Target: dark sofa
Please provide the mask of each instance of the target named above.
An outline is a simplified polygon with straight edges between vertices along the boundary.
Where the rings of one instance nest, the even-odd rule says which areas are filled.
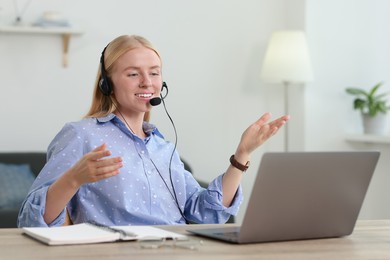
[[[15,165],[24,164],[28,164],[33,174],[37,176],[43,167],[46,162],[46,152],[10,152],[6,153],[4,152],[0,152],[0,163],[9,164],[17,164]],[[7,209],[0,209],[0,228],[13,228],[17,227],[16,223],[19,210],[21,205],[17,204],[13,208]],[[190,165],[184,160],[183,160],[185,167],[188,171],[192,172]],[[207,183],[202,181],[198,181],[202,187],[207,187]],[[234,223],[234,218],[232,215],[228,222],[229,223]]]
[[[44,165],[46,161],[46,152],[10,152],[4,153],[3,151],[0,155],[0,163],[11,164],[17,164],[15,165],[24,164],[28,164],[33,174],[37,176]],[[20,206],[16,204],[14,208],[0,209],[0,228],[13,228],[17,227],[16,222]]]

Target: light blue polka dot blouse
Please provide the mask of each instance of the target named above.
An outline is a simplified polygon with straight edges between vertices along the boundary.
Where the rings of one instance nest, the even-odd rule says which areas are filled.
[[[230,207],[224,207],[222,203],[222,174],[215,178],[209,185],[208,189],[201,188],[190,172],[186,171],[177,151],[175,150],[171,165],[171,182],[169,172],[169,163],[174,147],[172,143],[166,141],[155,126],[145,122],[143,126],[147,138],[141,139],[130,132],[120,119],[112,114],[101,118],[87,118],[80,121],[66,124],[53,140],[48,148],[48,161],[33,184],[21,208],[18,219],[18,226],[58,226],[64,222],[67,209],[73,223],[92,221],[107,225],[147,225],[182,224],[186,222],[181,213],[182,212],[188,221],[198,223],[225,223],[231,215],[235,215],[242,201],[242,191],[240,186]],[[43,219],[47,188],[85,154],[104,143],[108,144],[107,149],[111,151],[113,156],[121,156],[123,160],[123,166],[118,175],[93,183],[83,185],[78,191],[55,221],[47,225]]]

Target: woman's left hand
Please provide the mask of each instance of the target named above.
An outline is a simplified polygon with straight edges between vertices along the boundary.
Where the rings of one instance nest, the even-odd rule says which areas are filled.
[[[272,136],[276,134],[281,127],[290,119],[289,115],[285,115],[270,122],[268,122],[271,117],[271,113],[266,113],[261,116],[258,120],[249,126],[244,132],[241,137],[240,143],[237,148],[236,155],[240,154],[242,156],[247,157],[257,148],[261,145]]]
[[[289,116],[285,115],[281,117],[270,122],[268,122],[271,117],[271,113],[265,113],[255,122],[248,127],[244,132],[241,137],[240,142],[234,155],[234,159],[239,163],[243,165],[247,165],[250,160],[250,154],[272,136],[277,133],[280,128],[289,120]],[[222,185],[223,189],[223,203],[226,207],[230,206],[236,193],[241,180],[242,174],[237,174],[238,172],[242,172],[242,170],[230,165],[227,170],[223,177],[223,181]]]

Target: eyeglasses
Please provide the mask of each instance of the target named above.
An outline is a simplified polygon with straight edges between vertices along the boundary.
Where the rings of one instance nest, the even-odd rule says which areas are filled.
[[[198,250],[199,246],[203,246],[203,240],[179,240],[175,238],[171,239],[168,239],[164,238],[160,240],[139,240],[138,242],[141,248],[144,249],[158,249],[166,247],[171,248],[179,248],[193,250]]]

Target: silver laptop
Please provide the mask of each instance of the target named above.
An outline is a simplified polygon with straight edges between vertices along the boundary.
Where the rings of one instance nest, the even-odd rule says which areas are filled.
[[[281,153],[264,153],[260,165],[241,227],[230,227],[209,229],[195,228],[188,232],[234,243],[252,243],[310,239],[340,237],[350,235],[353,230],[372,176],[379,158],[380,152],[369,151],[365,152],[303,152]]]

